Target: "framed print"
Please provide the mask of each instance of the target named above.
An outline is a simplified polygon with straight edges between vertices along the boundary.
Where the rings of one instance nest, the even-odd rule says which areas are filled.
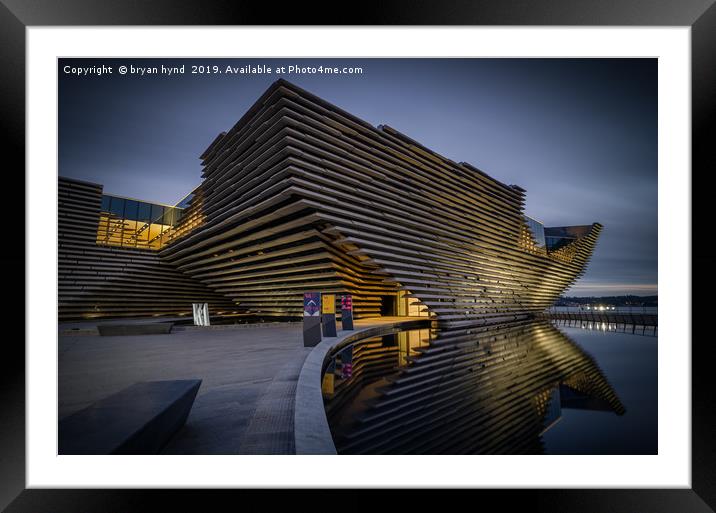
[[[692,192],[692,168],[703,166],[712,145],[716,8],[706,2],[626,5],[622,9],[544,1],[519,11],[498,3],[404,11],[387,4],[347,26],[325,14],[305,25],[286,25],[290,10],[273,17],[240,4],[102,9],[76,1],[57,6],[6,1],[1,9],[6,155],[24,155],[23,163],[7,168],[8,197],[25,202],[25,250],[7,250],[7,267],[25,269],[25,346],[11,345],[2,391],[8,414],[2,424],[3,505],[12,510],[130,507],[142,498],[169,496],[146,488],[202,488],[199,500],[225,489],[278,488],[461,488],[506,504],[558,511],[711,511],[714,506],[714,426],[707,337],[692,337],[692,327],[707,303],[692,297],[692,279],[705,292],[711,260],[702,244],[692,245],[692,222],[706,234],[706,186]],[[16,294],[8,294],[7,322],[14,325]]]

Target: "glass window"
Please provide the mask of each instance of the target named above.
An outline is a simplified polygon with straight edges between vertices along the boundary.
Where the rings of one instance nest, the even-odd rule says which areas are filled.
[[[525,216],[527,223],[535,243],[535,245],[544,248],[546,245],[545,234],[544,229],[544,225],[538,221],[530,217]]]
[[[132,247],[159,249],[177,235],[176,228],[183,213],[183,209],[176,207],[166,207],[136,200],[116,197],[109,195],[103,195],[97,230],[97,243],[102,244]]]
[[[122,237],[123,220],[119,219],[111,218],[109,222],[107,238],[107,243],[115,245],[121,245]]]
[[[147,247],[146,246],[149,239],[149,230],[150,224],[146,222],[140,221],[138,225],[136,236],[137,241],[138,245]]]
[[[194,193],[192,192],[179,202],[177,205],[180,209],[184,209],[190,206],[193,198],[194,197]]]
[[[126,219],[135,220],[137,219],[137,211],[138,203],[136,200],[126,199],[125,202],[125,209],[124,216]]]
[[[163,215],[164,209],[165,208],[160,205],[152,204],[151,207],[151,222],[154,223],[161,223]]]
[[[138,207],[137,220],[145,222],[149,222],[151,219],[151,204],[143,202],[139,202]]]
[[[121,198],[111,197],[110,213],[114,215],[119,217],[123,217],[124,213],[124,207],[125,201]]]
[[[162,224],[170,226],[174,226],[176,223],[176,209],[174,208],[165,208],[164,220]]]

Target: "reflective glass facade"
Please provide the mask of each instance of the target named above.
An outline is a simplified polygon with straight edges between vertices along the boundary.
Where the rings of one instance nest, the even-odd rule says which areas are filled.
[[[549,251],[555,251],[572,243],[584,235],[584,227],[577,227],[572,226],[568,227],[552,227],[545,229],[546,243]]]
[[[183,208],[160,205],[104,194],[102,200],[97,235],[97,244],[146,249],[158,250],[177,236],[175,228],[179,225],[184,213]]]
[[[532,235],[536,246],[544,248],[546,245],[545,234],[544,229],[544,225],[538,221],[528,216],[525,216],[525,219]]]
[[[524,250],[531,253],[541,255],[546,255],[547,251],[545,237],[545,230],[543,224],[525,215],[523,218],[523,223],[521,229],[519,243],[520,247]]]
[[[547,247],[550,251],[554,251],[575,241],[577,239],[573,237],[555,236],[547,236],[546,239]]]

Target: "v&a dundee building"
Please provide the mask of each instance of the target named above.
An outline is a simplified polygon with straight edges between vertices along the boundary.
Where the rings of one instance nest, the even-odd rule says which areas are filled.
[[[504,184],[468,163],[449,160],[386,125],[376,127],[281,79],[273,84],[229,131],[218,135],[201,156],[203,183],[173,206],[114,196],[101,185],[59,177],[59,317],[61,321],[100,318],[130,318],[192,315],[192,302],[208,303],[212,319],[298,320],[303,314],[303,293],[309,291],[352,295],[354,318],[403,315],[432,317],[442,329],[457,330],[472,326],[525,319],[549,306],[584,270],[601,230],[601,225],[546,227],[524,214],[525,191],[518,186]]]

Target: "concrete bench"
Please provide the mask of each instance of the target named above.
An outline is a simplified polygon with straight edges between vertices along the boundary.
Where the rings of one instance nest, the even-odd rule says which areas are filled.
[[[138,382],[59,421],[58,430],[59,454],[157,454],[186,421],[201,383],[200,379],[185,380]]]
[[[101,336],[122,336],[141,335],[162,334],[166,334],[170,333],[173,326],[172,322],[158,322],[156,323],[115,324],[101,324],[97,326],[98,331]]]

